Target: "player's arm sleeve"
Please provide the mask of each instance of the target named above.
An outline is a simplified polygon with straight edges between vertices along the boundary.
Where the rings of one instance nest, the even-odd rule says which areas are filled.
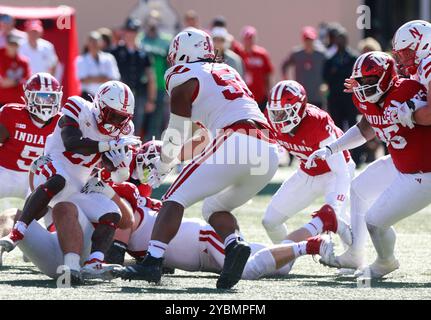
[[[349,170],[343,152],[339,152],[326,159],[326,161],[331,171],[335,175],[335,180],[334,189],[329,192],[326,197],[326,203],[332,206],[337,213],[338,213],[347,197],[349,190],[351,180]],[[336,140],[336,136],[332,135],[329,138],[321,142],[320,147],[327,145]]]
[[[340,137],[331,143],[325,146],[330,149],[332,154],[335,154],[342,151],[356,148],[364,144],[369,140],[373,139],[375,136],[375,132],[365,118],[364,116],[359,123],[352,127],[348,130]]]
[[[83,138],[83,136],[77,121],[67,115],[63,115],[59,120],[58,125],[61,129],[61,137],[66,151],[84,155],[90,155],[99,152],[99,142],[87,138]]]

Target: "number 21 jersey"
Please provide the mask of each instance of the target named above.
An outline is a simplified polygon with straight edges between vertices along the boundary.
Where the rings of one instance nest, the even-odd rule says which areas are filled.
[[[193,96],[191,120],[203,124],[212,134],[216,133],[217,129],[221,129],[238,121],[250,119],[263,124],[268,124],[263,114],[255,101],[251,92],[236,70],[226,64],[220,63],[197,62],[191,63],[176,65],[167,70],[165,75],[166,88],[170,96],[173,89],[191,79],[198,79],[198,86]]]

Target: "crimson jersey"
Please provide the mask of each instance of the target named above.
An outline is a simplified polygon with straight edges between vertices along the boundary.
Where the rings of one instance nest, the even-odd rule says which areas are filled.
[[[424,126],[416,125],[412,130],[399,124],[394,124],[386,120],[384,116],[384,110],[389,107],[392,100],[400,102],[404,102],[414,98],[419,100],[426,101],[426,91],[425,87],[416,81],[408,79],[399,79],[387,93],[382,106],[371,103],[361,103],[353,95],[353,101],[358,110],[362,113],[373,128],[379,139],[386,143],[389,152],[398,171],[404,173],[431,172],[431,152],[427,149],[426,145],[431,139],[431,126]]]
[[[46,124],[40,128],[34,124],[25,105],[21,104],[6,104],[0,110],[0,124],[6,127],[9,137],[0,148],[0,166],[11,170],[24,172],[28,171],[31,164],[34,160],[43,154],[43,152],[47,136],[53,132],[60,117],[59,113]]]
[[[308,157],[315,151],[328,144],[324,142],[334,134],[337,138],[343,135],[343,131],[336,126],[328,113],[314,106],[309,104],[305,111],[305,115],[298,126],[294,135],[287,133],[279,133],[275,131],[276,140],[290,153],[300,160],[300,168],[306,173],[311,176],[317,176],[328,172],[331,170],[325,160],[315,159],[315,166],[308,169],[305,167]],[[344,155],[346,162],[350,161],[350,155],[348,151],[344,151]],[[264,114],[268,117],[266,110]]]

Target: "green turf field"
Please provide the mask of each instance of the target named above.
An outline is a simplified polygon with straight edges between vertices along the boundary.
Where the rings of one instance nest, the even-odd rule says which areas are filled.
[[[296,262],[290,275],[283,278],[271,278],[254,281],[242,281],[232,290],[224,292],[215,289],[217,275],[206,273],[190,273],[177,270],[174,275],[165,276],[160,286],[150,285],[145,282],[125,282],[119,279],[111,282],[94,282],[89,285],[71,289],[56,289],[56,283],[40,273],[32,264],[23,262],[19,250],[5,256],[4,265],[0,270],[0,299],[184,299],[188,300],[205,299],[431,299],[431,229],[431,207],[429,207],[397,225],[396,229],[398,234],[396,252],[401,264],[400,269],[389,276],[386,280],[371,284],[371,288],[359,288],[353,277],[336,277],[333,269],[325,268],[308,256],[299,258]],[[282,169],[267,188],[257,197],[235,212],[248,241],[270,243],[261,225],[260,221],[271,195],[277,188],[281,180],[289,174],[292,170]],[[315,202],[309,210],[300,213],[289,222],[289,229],[292,230],[307,221],[310,213],[321,205],[321,200]],[[187,210],[186,217],[200,217],[200,203]],[[0,200],[0,210],[18,202]],[[371,262],[374,257],[374,253],[369,246],[368,257]],[[337,240],[339,253],[342,250]]]

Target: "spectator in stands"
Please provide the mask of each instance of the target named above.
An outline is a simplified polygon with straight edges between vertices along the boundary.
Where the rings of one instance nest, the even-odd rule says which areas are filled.
[[[1,106],[7,103],[20,103],[23,95],[23,85],[30,76],[30,67],[27,59],[19,54],[20,38],[10,33],[6,38],[6,46],[0,49],[0,106]]]
[[[0,48],[4,48],[6,46],[7,42],[7,36],[10,34],[14,35],[19,40],[20,44],[26,37],[26,33],[19,30],[15,28],[15,19],[11,16],[7,14],[0,14]]]
[[[104,27],[103,27],[97,30],[101,36],[102,42],[101,50],[105,52],[110,52],[113,48],[113,33],[111,29]]]
[[[100,34],[96,31],[92,31],[88,37],[84,53],[77,58],[77,71],[78,77],[81,82],[82,93],[81,96],[85,99],[90,100],[95,94],[99,86],[103,83],[110,80],[120,80],[120,75],[116,61],[112,54],[101,51],[102,41]]]
[[[243,77],[244,76],[243,67],[243,62],[241,57],[229,49],[230,45],[229,40],[229,34],[226,29],[227,28],[221,27],[214,27],[211,31],[211,35],[213,39],[214,46],[217,52],[217,56],[225,63],[237,70],[239,74]]]
[[[356,61],[357,55],[352,49],[347,46],[348,42],[347,32],[343,29],[339,29],[336,41],[337,51],[331,58],[327,60],[324,66],[323,77],[328,86],[329,93],[328,96],[328,110],[332,117],[336,125],[344,131],[346,131],[352,126],[356,124],[358,112],[352,102],[351,94],[347,94],[343,92],[345,79],[350,77],[355,60]],[[352,150],[352,156],[355,162],[359,164],[363,162],[363,155],[365,148],[359,148]]]
[[[332,57],[337,51],[337,39],[339,34],[345,32],[345,29],[337,22],[332,22],[327,24],[327,47],[326,54],[328,59]]]
[[[54,47],[52,43],[41,38],[44,30],[41,20],[36,19],[34,20],[27,20],[25,23],[25,29],[27,33],[27,39],[23,41],[22,45],[20,47],[20,54],[27,57],[30,65],[31,73],[46,72],[55,75],[56,67],[58,63],[58,58]]]
[[[137,19],[128,19],[125,24],[124,28],[123,39],[116,48],[111,51],[117,61],[121,76],[121,80],[129,86],[133,92],[135,97],[135,114],[134,119],[135,129],[135,133],[143,136],[144,129],[144,118],[155,110],[156,94],[156,89],[154,77],[149,56],[145,51],[137,47],[137,35],[141,25],[141,21]]]
[[[184,26],[184,29],[187,28],[191,27],[196,28],[200,28],[199,25],[199,17],[196,11],[192,10],[189,10],[185,13],[183,22]]]
[[[358,50],[360,53],[361,54],[366,53],[372,51],[382,51],[382,48],[379,42],[375,39],[371,37],[366,37],[368,38],[363,39],[358,42]]]
[[[229,49],[235,53],[239,55],[243,51],[243,47],[241,43],[234,38],[233,35],[228,32],[227,42],[229,43]],[[226,19],[222,16],[218,16],[213,19],[213,20],[210,27],[211,30],[216,27],[221,27],[226,29],[227,31],[227,24]]]
[[[268,53],[263,47],[256,45],[257,32],[255,28],[251,26],[247,26],[242,29],[241,35],[244,49],[240,55],[244,62],[245,71],[244,74],[244,79],[254,96],[261,110],[265,110],[267,99],[267,95],[271,87],[271,75],[273,72],[273,66]]]
[[[167,62],[167,57],[172,36],[159,30],[159,12],[151,12],[145,23],[145,29],[141,41],[142,48],[150,56],[152,64],[152,69],[155,77],[156,91],[157,89],[154,111],[145,115],[145,140],[150,140],[153,136],[157,139],[161,139],[161,134],[164,128],[165,120],[165,114],[167,110],[166,91],[165,87],[164,74],[168,67]]]
[[[324,49],[317,41],[317,31],[312,26],[307,26],[302,29],[302,46],[294,49],[293,51],[282,64],[282,74],[284,79],[289,79],[288,72],[289,67],[294,67],[294,78],[305,87],[308,95],[309,102],[321,108],[323,104],[323,98],[321,92],[321,86],[323,82],[323,68],[326,58]]]

